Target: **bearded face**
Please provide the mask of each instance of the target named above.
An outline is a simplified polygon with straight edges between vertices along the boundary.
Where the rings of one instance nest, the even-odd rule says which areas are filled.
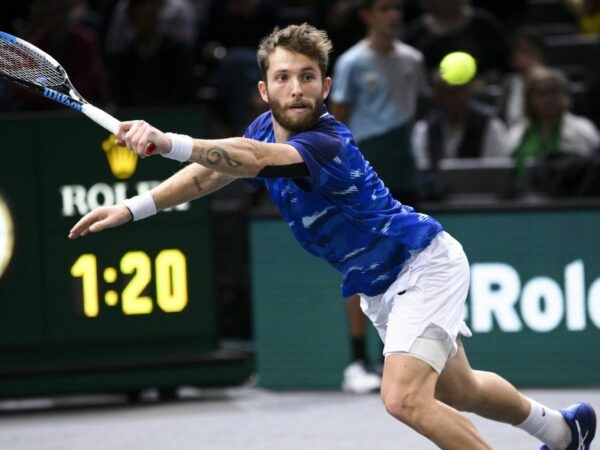
[[[323,96],[310,101],[306,99],[301,99],[297,101],[285,104],[280,102],[268,95],[268,103],[274,118],[283,128],[293,133],[297,133],[311,128],[317,121],[321,115],[324,102]]]
[[[269,66],[267,73],[266,80],[259,83],[259,90],[264,101],[268,103],[274,120],[281,127],[291,133],[295,133],[307,130],[314,126],[322,114],[324,101],[329,91],[331,80],[322,76],[321,70],[317,62],[306,55],[294,52],[284,48],[278,47],[269,55]]]

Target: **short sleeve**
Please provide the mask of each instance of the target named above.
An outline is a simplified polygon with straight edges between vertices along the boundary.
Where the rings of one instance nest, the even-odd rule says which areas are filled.
[[[342,146],[341,140],[327,133],[316,131],[310,131],[297,134],[290,139],[287,143],[293,146],[301,155],[308,168],[309,172],[310,183],[313,189],[318,189],[329,177],[339,177],[348,171],[343,169],[348,166]]]
[[[350,60],[346,55],[342,55],[335,64],[333,75],[332,86],[330,94],[330,100],[336,103],[345,104],[351,103],[352,96],[352,65]]]

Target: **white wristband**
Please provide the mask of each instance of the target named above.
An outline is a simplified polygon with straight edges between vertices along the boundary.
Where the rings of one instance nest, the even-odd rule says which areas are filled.
[[[123,203],[130,211],[133,217],[134,222],[153,215],[157,213],[156,205],[150,192],[148,191],[143,194],[135,196],[131,198],[124,200]]]
[[[167,153],[162,153],[162,156],[166,158],[176,160],[182,162],[188,161],[192,154],[193,148],[193,139],[189,136],[180,134],[170,133],[165,134],[170,138],[171,142],[171,151]]]

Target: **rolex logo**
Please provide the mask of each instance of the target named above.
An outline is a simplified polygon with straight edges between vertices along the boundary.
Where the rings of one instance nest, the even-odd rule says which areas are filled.
[[[102,147],[106,154],[112,174],[119,179],[126,179],[131,177],[135,173],[138,157],[136,154],[125,147],[117,145],[115,136],[111,134],[102,144]]]

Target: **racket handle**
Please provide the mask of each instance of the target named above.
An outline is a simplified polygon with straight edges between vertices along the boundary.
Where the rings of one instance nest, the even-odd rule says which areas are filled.
[[[116,134],[118,127],[120,123],[117,119],[112,116],[104,111],[90,104],[84,104],[82,108],[82,112],[89,118],[107,130],[114,134]],[[153,154],[156,149],[156,145],[153,143],[149,143],[145,149],[145,154],[149,156]]]
[[[82,107],[82,112],[89,118],[107,130],[114,134],[116,134],[118,127],[120,123],[117,119],[112,116],[104,111],[90,104],[84,104]]]

